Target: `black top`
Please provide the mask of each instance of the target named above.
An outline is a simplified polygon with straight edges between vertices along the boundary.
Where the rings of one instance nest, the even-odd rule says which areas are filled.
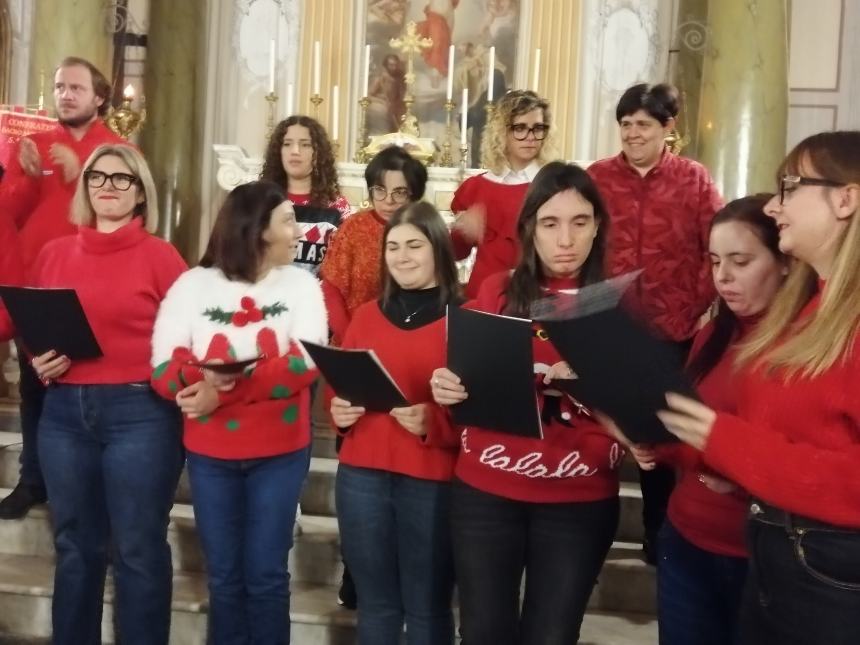
[[[398,328],[406,330],[418,328],[436,321],[445,316],[446,312],[446,305],[439,303],[440,288],[436,286],[430,288],[413,290],[401,289],[386,303],[380,302],[381,311],[387,319]],[[461,301],[457,300],[456,305]]]

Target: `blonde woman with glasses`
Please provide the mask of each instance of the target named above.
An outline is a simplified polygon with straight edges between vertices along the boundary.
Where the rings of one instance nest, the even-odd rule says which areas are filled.
[[[819,133],[801,141],[789,154],[779,170],[779,192],[764,208],[779,227],[780,250],[796,259],[784,286],[757,329],[741,347],[737,360],[739,400],[737,415],[719,413],[698,402],[673,394],[668,395],[668,410],[660,413],[666,427],[685,442],[703,451],[706,463],[751,493],[748,526],[750,569],[741,615],[742,642],[754,643],[849,645],[856,643],[860,627],[860,490],[860,335],[860,290],[856,287],[860,268],[860,131]]]

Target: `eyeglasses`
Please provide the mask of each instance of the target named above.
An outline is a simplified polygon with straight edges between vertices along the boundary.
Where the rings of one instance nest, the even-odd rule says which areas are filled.
[[[399,204],[405,203],[410,199],[411,195],[408,189],[401,187],[392,189],[389,193],[385,187],[375,185],[371,187],[370,192],[372,199],[376,201],[385,201],[389,195],[393,202]]]
[[[121,191],[126,191],[130,189],[132,185],[136,184],[139,180],[136,176],[125,173],[117,173],[109,174],[95,170],[88,170],[84,172],[84,176],[89,187],[94,188],[102,188],[108,180],[115,189]]]
[[[534,138],[539,141],[545,139],[550,128],[549,124],[537,124],[531,127],[530,128],[527,124],[520,123],[516,124],[510,124],[508,127],[515,139],[521,141],[527,139],[529,134],[533,134]]]
[[[812,178],[789,175],[784,175],[780,178],[779,187],[780,205],[783,205],[787,194],[795,190],[802,185],[809,185],[831,187],[842,187],[846,185],[845,183],[827,179]]]

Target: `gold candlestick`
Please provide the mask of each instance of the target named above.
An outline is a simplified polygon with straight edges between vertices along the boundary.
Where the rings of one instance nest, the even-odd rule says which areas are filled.
[[[465,177],[466,170],[467,166],[467,159],[469,148],[468,144],[461,143],[459,147],[460,155],[460,176],[459,178],[461,182]]]
[[[267,110],[266,129],[266,140],[270,138],[275,126],[275,118],[277,103],[279,97],[273,92],[266,94],[264,98],[268,104]]]
[[[359,129],[359,136],[356,143],[357,145],[354,160],[355,163],[365,163],[368,161],[365,149],[368,144],[367,109],[369,105],[369,97],[365,96],[359,99],[360,110]]]
[[[319,107],[324,100],[322,96],[318,94],[314,94],[309,98],[314,107],[314,118],[318,120],[319,116]]]
[[[455,104],[450,98],[444,103],[444,108],[446,112],[446,137],[442,147],[442,153],[440,161],[440,165],[444,167],[451,167],[454,165],[451,153],[452,125],[452,116]]]
[[[134,96],[134,89],[130,84],[124,90],[122,103],[119,108],[112,108],[105,120],[108,127],[114,132],[122,138],[127,139],[139,130],[145,122],[147,116],[143,96],[141,99],[141,108],[138,112],[132,108],[132,103]]]
[[[422,50],[431,47],[433,43],[433,39],[421,37],[417,31],[417,25],[413,20],[406,24],[406,31],[404,35],[398,38],[390,38],[389,45],[406,56],[407,67],[404,76],[406,91],[404,98],[405,112],[401,119],[400,132],[416,137],[421,137],[417,117],[410,111],[414,101],[414,97],[412,93],[412,88],[416,80],[416,76],[414,72],[414,54],[420,54]]]

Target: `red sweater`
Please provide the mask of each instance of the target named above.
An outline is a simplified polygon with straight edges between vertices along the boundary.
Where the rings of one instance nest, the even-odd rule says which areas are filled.
[[[384,316],[377,301],[367,302],[357,310],[346,332],[343,348],[373,349],[411,404],[427,403],[430,414],[427,436],[421,438],[410,433],[388,414],[367,412],[345,434],[339,457],[341,462],[348,465],[399,473],[421,479],[449,481],[453,475],[460,435],[451,423],[448,412],[433,402],[430,385],[432,371],[446,364],[446,318],[441,319],[418,328],[406,330],[397,327]]]
[[[618,469],[625,452],[599,424],[586,415],[580,415],[568,397],[543,384],[542,377],[548,367],[563,360],[544,334],[539,334],[540,326],[536,324],[533,345],[537,393],[543,418],[544,439],[533,439],[472,427],[465,428],[462,433],[462,445],[456,468],[457,477],[477,489],[509,499],[539,503],[597,501],[618,495],[619,482]],[[490,277],[483,283],[477,299],[473,304],[476,310],[500,314],[505,304],[504,293],[510,273],[504,272]],[[574,288],[572,284],[553,284],[550,288]]]
[[[50,147],[57,142],[71,148],[76,154],[82,165],[99,145],[107,143],[127,143],[98,119],[90,127],[80,141],[76,140],[63,125],[58,125],[54,130],[31,135],[41,157],[43,172],[49,173],[35,178],[25,175],[18,162],[18,152],[16,151],[0,187],[0,213],[13,217],[20,231],[20,251],[25,267],[29,267],[47,242],[58,237],[74,234],[77,228],[69,221],[69,209],[76,187],[76,180],[66,184],[61,167],[51,162]]]
[[[101,358],[73,362],[69,370],[56,381],[69,384],[112,384],[148,381],[150,376],[151,341],[154,324],[160,303],[175,280],[186,268],[185,262],[172,245],[146,232],[139,217],[111,234],[101,233],[90,227],[80,227],[77,235],[60,238],[47,244],[40,254],[33,268],[31,284],[40,288],[74,288],[103,353]],[[7,338],[15,333],[5,311],[0,324],[0,337]]]
[[[768,373],[767,369],[755,368],[742,371],[739,380],[738,415],[719,413],[705,448],[705,460],[712,467],[740,484],[755,497],[787,511],[844,527],[860,529],[860,402],[860,333],[856,333],[846,356],[816,378],[796,377],[786,382],[784,372]],[[817,295],[801,312],[801,316],[811,315],[821,300]]]
[[[609,263],[612,276],[642,269],[643,273],[629,294],[629,302],[655,330],[668,339],[678,341],[689,339],[695,334],[698,321],[715,297],[708,253],[708,239],[711,220],[722,204],[721,198],[705,167],[692,160],[672,154],[666,149],[659,163],[643,177],[627,161],[623,154],[596,162],[587,169],[599,188],[610,217],[609,238]]]
[[[455,193],[451,206],[452,211],[459,212],[478,204],[483,205],[486,210],[486,226],[483,239],[478,247],[474,265],[465,291],[468,298],[476,298],[484,279],[494,274],[514,268],[518,259],[518,246],[516,228],[519,215],[525,196],[530,184],[526,183],[508,185],[494,182],[481,175],[467,178]],[[466,240],[455,228],[452,232],[452,239],[456,258],[460,260],[466,258],[475,244]]]
[[[684,538],[701,549],[721,555],[746,557],[745,529],[749,495],[741,488],[726,494],[713,491],[698,479],[700,473],[709,473],[700,452],[685,444],[664,444],[657,449],[661,460],[676,465],[679,471],[678,481],[669,501],[668,516],[674,526]],[[737,398],[733,365],[738,342],[749,332],[754,321],[745,322],[739,335],[715,366],[697,383],[697,389],[703,401],[713,409],[731,414],[737,412]],[[697,334],[690,355],[695,357],[715,329],[711,322]]]

